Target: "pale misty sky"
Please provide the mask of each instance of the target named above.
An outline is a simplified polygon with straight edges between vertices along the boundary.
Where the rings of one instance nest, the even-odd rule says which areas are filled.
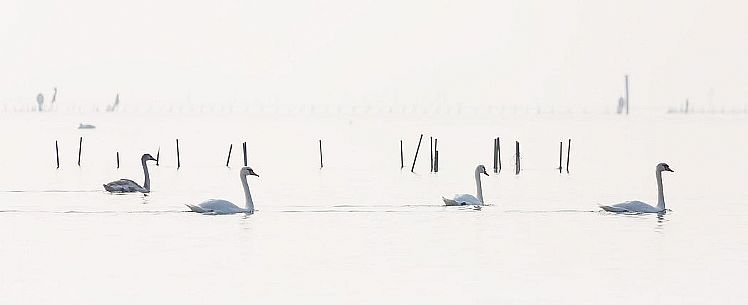
[[[711,99],[716,105],[748,105],[748,6],[738,1],[383,1],[342,0],[302,1],[240,1],[224,0],[189,3],[185,1],[4,0],[0,4],[0,102],[32,102],[39,91],[48,96],[55,85],[60,89],[59,102],[110,103],[118,91],[129,104],[146,104],[152,101],[206,103],[241,102],[308,103],[420,103],[515,104],[573,106],[614,104],[623,90],[623,74],[632,74],[632,106],[660,110],[689,98],[695,104],[706,105]]]

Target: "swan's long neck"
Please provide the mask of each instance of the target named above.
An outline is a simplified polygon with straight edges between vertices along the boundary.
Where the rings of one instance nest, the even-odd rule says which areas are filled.
[[[149,173],[146,161],[144,158],[142,161],[142,164],[144,172],[145,179],[143,187],[147,190],[150,191],[150,180]]]
[[[658,200],[657,209],[662,210],[666,209],[665,208],[665,203],[663,189],[662,175],[662,171],[658,170],[657,172],[656,170],[656,177],[658,188]]]
[[[480,174],[482,173],[477,169],[476,169],[475,173],[476,189],[477,187],[476,193],[477,191],[477,197],[481,203],[484,203],[482,188]]]
[[[240,175],[241,180],[243,187],[246,199],[246,204],[245,209],[247,213],[253,213],[254,211],[254,206],[247,180],[247,176],[243,175]]]

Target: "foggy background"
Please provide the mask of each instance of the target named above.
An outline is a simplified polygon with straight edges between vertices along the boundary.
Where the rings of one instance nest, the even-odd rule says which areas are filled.
[[[180,1],[18,1],[0,1],[0,104],[34,106],[36,95],[41,92],[49,102],[53,87],[58,87],[57,105],[103,105],[112,103],[116,93],[120,93],[123,105],[175,104],[376,105],[424,105],[429,104],[492,105],[570,108],[602,107],[614,111],[618,97],[623,95],[623,74],[631,75],[631,113],[661,112],[689,98],[693,107],[744,107],[748,98],[748,21],[745,17],[746,5],[732,1],[484,1],[213,1],[196,3]]]

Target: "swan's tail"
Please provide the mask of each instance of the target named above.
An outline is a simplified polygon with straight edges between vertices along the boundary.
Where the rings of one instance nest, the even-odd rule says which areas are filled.
[[[459,206],[460,204],[454,200],[450,199],[448,199],[442,196],[443,202],[444,202],[446,206]]]
[[[604,210],[604,211],[617,213],[628,212],[628,210],[621,208],[612,206],[600,205],[599,206],[600,208]]]
[[[184,204],[189,208],[190,208],[191,212],[204,213],[209,212],[205,210],[198,206],[188,204]]]

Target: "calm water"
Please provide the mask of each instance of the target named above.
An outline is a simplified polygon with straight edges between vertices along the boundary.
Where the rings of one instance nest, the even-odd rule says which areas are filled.
[[[297,115],[93,113],[0,113],[0,170],[0,304],[289,304],[746,304],[745,278],[748,273],[748,187],[748,145],[746,116],[698,116],[664,115],[642,117],[535,115],[472,118],[440,116],[411,120],[389,117],[305,117]],[[205,216],[187,212],[184,203],[196,203],[209,198],[225,198],[241,204],[243,195],[238,177],[242,141],[248,142],[249,162],[261,177],[249,180],[258,211],[255,215]],[[441,206],[440,196],[474,191],[473,170],[479,162],[492,167],[492,137],[501,136],[503,172],[483,179],[486,201],[492,204],[479,211]],[[614,215],[597,211],[597,205],[635,199],[656,201],[654,166],[667,161],[676,172],[665,174],[666,215]],[[111,195],[102,191],[101,184],[121,177],[143,182],[139,158],[144,151],[155,155],[160,146],[161,167],[151,166],[152,190],[150,195]],[[572,137],[571,174],[557,172],[559,141]],[[440,174],[429,174],[428,136],[439,137]],[[513,175],[513,141],[521,141],[523,172]],[[415,174],[408,172],[420,132],[425,134]],[[325,168],[319,170],[317,139],[323,139]],[[399,142],[405,140],[406,170],[400,170]],[[180,138],[181,169],[176,170],[175,138]],[[54,141],[59,140],[61,169],[55,169]],[[77,166],[78,136],[84,136],[81,168]],[[234,144],[231,168],[224,167],[229,144]],[[76,130],[79,122],[96,124],[96,130]],[[116,151],[121,154],[121,169],[114,168]]]

